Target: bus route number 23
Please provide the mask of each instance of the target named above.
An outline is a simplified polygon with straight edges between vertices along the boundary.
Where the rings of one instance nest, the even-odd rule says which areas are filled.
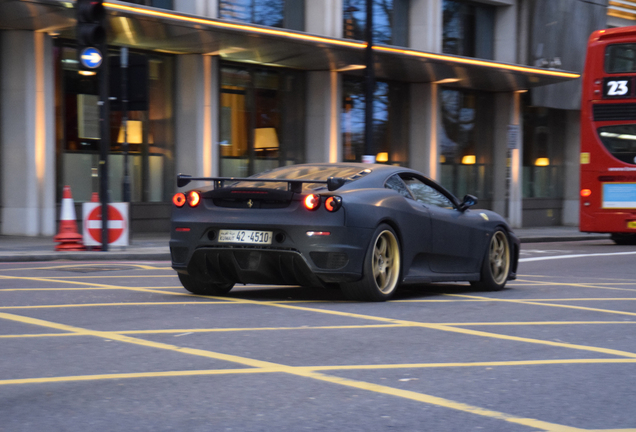
[[[605,81],[604,92],[604,96],[611,97],[627,97],[631,96],[631,79],[610,79]]]

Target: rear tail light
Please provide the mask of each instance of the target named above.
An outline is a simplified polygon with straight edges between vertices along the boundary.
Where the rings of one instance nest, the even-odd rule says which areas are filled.
[[[172,202],[173,200],[174,205],[178,207],[183,207],[184,204],[185,206],[186,200],[185,194],[181,193],[176,193],[173,197]]]
[[[195,207],[199,204],[200,200],[200,196],[198,192],[194,191],[190,191],[187,196],[187,199],[188,203],[191,207]]]
[[[590,196],[591,196],[592,193],[590,189],[582,189],[580,192],[581,197],[586,198]]]
[[[304,200],[304,206],[309,210],[316,210],[320,205],[320,195],[310,194]]]
[[[329,196],[325,201],[325,208],[330,212],[334,212],[341,208],[342,204],[342,198],[338,196]]]

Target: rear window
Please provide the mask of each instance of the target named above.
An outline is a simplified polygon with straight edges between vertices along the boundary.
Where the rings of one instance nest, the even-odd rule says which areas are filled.
[[[616,44],[607,46],[605,54],[605,71],[608,73],[629,73],[636,72],[636,44]]]
[[[352,181],[365,175],[372,171],[368,169],[361,170],[360,167],[355,167],[343,165],[292,165],[278,168],[251,176],[250,178],[298,180],[314,180],[325,181],[330,177],[338,177],[347,179]],[[258,187],[272,189],[287,190],[287,183],[267,182],[238,182],[228,186],[237,187]],[[303,183],[303,191],[309,191],[326,188],[326,184],[316,183]]]
[[[630,164],[636,164],[636,124],[632,124],[630,125],[622,125],[599,127],[598,132],[600,139],[609,152],[616,158],[623,162]]]

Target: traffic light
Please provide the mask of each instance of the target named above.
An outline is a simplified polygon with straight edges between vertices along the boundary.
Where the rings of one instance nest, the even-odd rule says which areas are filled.
[[[106,13],[102,0],[77,0],[76,6],[77,10],[77,20],[76,33],[78,45],[78,53],[80,66],[80,70],[93,70],[97,68],[101,65],[102,54],[98,48],[102,46],[106,40],[106,27],[105,25]]]

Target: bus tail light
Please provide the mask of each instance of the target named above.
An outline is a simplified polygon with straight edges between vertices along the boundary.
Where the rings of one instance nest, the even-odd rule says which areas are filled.
[[[580,192],[581,197],[586,198],[590,197],[592,193],[590,189],[582,189]]]
[[[326,199],[325,204],[325,208],[330,212],[334,212],[340,209],[342,205],[342,198],[338,196],[331,196]]]
[[[317,209],[320,205],[320,195],[311,194],[304,198],[304,205],[307,209],[312,211]]]
[[[179,192],[174,195],[172,200],[174,205],[177,207],[184,207],[182,206],[186,203],[186,199],[185,194]]]
[[[187,200],[190,207],[196,207],[200,202],[200,196],[198,192],[194,191],[190,191],[187,196]]]

